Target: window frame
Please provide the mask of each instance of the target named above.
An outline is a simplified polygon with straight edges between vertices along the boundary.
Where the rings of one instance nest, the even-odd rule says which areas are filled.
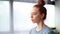
[[[13,23],[13,0],[0,0],[1,1],[9,1],[9,6],[10,4],[9,8],[10,6],[10,31],[6,32],[8,31],[4,32],[6,31],[0,32],[0,34],[14,34]]]

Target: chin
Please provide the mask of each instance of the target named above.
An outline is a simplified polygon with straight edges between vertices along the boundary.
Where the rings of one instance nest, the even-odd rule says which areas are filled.
[[[33,23],[38,23],[34,20],[32,20]]]
[[[35,23],[37,22],[33,21],[31,22]]]

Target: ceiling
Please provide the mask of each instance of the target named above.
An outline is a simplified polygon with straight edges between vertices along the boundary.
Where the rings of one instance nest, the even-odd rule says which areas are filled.
[[[13,1],[24,2],[35,3],[38,1],[36,0],[15,0]],[[49,4],[53,4],[54,6],[55,2],[56,1],[51,2],[51,0],[44,0],[45,2],[45,3]],[[0,0],[1,1],[10,1],[8,0]]]

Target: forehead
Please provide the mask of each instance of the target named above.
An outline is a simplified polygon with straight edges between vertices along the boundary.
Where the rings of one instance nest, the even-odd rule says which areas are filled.
[[[37,7],[33,7],[32,10],[39,10],[39,8]]]
[[[31,11],[32,12],[39,12],[39,8],[35,7],[33,7]]]

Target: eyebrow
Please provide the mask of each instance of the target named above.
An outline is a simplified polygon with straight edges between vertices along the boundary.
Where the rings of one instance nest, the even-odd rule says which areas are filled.
[[[34,13],[30,13],[33,14],[37,14],[37,12],[32,12]]]

